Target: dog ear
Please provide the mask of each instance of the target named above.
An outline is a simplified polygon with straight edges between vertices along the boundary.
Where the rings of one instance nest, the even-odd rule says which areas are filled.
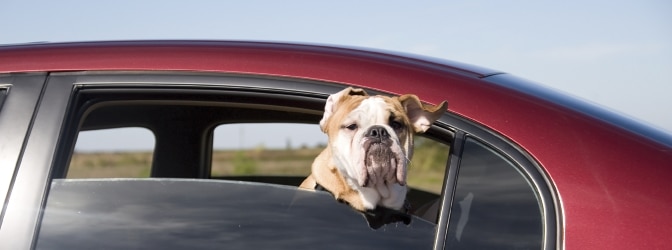
[[[352,96],[369,96],[363,89],[349,87],[345,89],[329,96],[326,102],[324,114],[320,122],[320,127],[324,133],[326,131],[326,127],[327,121],[333,114],[338,107],[339,103],[347,97]]]
[[[441,102],[440,104],[435,106],[422,104],[417,96],[411,94],[401,95],[398,99],[405,109],[409,118],[411,125],[416,133],[424,133],[432,124],[435,121],[446,111],[448,105],[446,101]]]

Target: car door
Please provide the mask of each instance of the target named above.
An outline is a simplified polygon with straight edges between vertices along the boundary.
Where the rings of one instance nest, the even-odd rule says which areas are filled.
[[[0,240],[4,247],[26,249],[38,242],[42,217],[45,210],[49,213],[49,188],[53,181],[66,177],[75,142],[80,129],[127,125],[147,127],[157,136],[150,178],[211,178],[212,134],[216,125],[224,123],[287,121],[316,124],[321,116],[323,103],[327,96],[342,89],[343,85],[322,82],[280,78],[214,74],[152,72],[85,72],[55,74],[50,77],[41,103],[34,118],[33,131],[27,142],[6,210]],[[557,198],[550,183],[538,164],[513,143],[480,125],[472,123],[454,114],[447,113],[426,133],[428,138],[444,145],[444,153],[451,156],[441,164],[448,167],[439,177],[442,188],[435,194],[408,193],[421,204],[417,217],[432,224],[428,239],[435,239],[425,245],[440,249],[458,247],[553,249],[558,243],[558,225]],[[148,123],[141,118],[153,112],[159,112],[161,121]],[[511,181],[497,184],[498,178]],[[511,232],[512,226],[525,229]],[[231,119],[221,120],[224,115]]]

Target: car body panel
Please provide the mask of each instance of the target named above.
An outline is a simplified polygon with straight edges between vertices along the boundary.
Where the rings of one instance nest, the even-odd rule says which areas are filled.
[[[434,60],[337,47],[276,43],[249,42],[118,42],[29,45],[0,48],[0,73],[91,71],[169,71],[221,73],[312,80],[364,87],[392,94],[414,93],[429,103],[449,102],[449,111],[490,129],[503,138],[514,143],[536,160],[559,196],[559,213],[564,222],[560,227],[561,245],[565,244],[567,248],[606,249],[629,248],[661,248],[669,245],[669,240],[663,240],[672,232],[666,225],[672,218],[665,210],[672,206],[667,180],[672,174],[669,164],[672,158],[668,137],[661,133],[641,133],[630,131],[631,126],[616,119],[606,120],[578,109],[566,99],[549,99],[535,91],[527,91],[522,87],[507,83],[510,79],[497,71],[454,64],[442,64]],[[664,137],[651,140],[652,134]]]
[[[528,108],[517,115],[537,117],[534,122],[519,125],[521,131],[515,140],[526,147],[547,170],[562,197],[565,218],[569,221],[565,228],[567,237],[577,237],[576,241],[568,240],[568,248],[586,247],[590,243],[595,247],[640,249],[645,248],[654,249],[663,247],[659,241],[650,241],[651,237],[661,239],[671,232],[666,227],[672,216],[665,212],[672,204],[667,181],[672,174],[670,165],[672,140],[670,135],[589,104],[539,87],[521,79],[506,75],[498,75],[488,80],[504,86],[516,85],[518,90],[545,97],[529,100],[535,103],[555,101],[560,107],[537,111],[529,109],[534,105],[520,104]],[[491,117],[493,126],[500,127],[495,117]],[[626,243],[617,239],[628,236]],[[525,119],[521,117],[508,117],[512,120]],[[575,246],[571,242],[581,242]],[[500,121],[507,118],[499,117]]]
[[[0,61],[0,73],[45,71],[56,72],[86,70],[172,70],[230,72],[261,74],[265,72],[274,75],[285,74],[289,76],[300,75],[307,76],[314,75],[320,78],[336,75],[337,71],[343,70],[343,77],[353,77],[353,69],[357,69],[359,65],[376,64],[382,67],[409,65],[431,62],[441,70],[450,69],[452,73],[481,77],[498,73],[490,69],[435,58],[414,59],[410,57],[393,56],[389,53],[351,48],[317,45],[308,45],[289,43],[218,41],[121,41],[117,42],[101,42],[34,44],[0,47],[0,52],[6,60]],[[321,62],[318,64],[306,64],[315,61]],[[446,66],[455,63],[454,67]],[[281,66],[276,63],[285,62]],[[338,66],[330,69],[330,65]],[[343,69],[348,66],[351,70]]]

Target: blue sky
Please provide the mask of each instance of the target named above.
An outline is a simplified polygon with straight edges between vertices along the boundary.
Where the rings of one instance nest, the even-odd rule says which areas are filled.
[[[672,70],[672,1],[530,1],[328,1],[127,1],[26,1],[2,0],[0,44],[46,41],[75,41],[139,39],[198,39],[290,41],[366,47],[407,52],[459,61],[505,71],[598,104],[672,133],[672,81],[664,74]]]

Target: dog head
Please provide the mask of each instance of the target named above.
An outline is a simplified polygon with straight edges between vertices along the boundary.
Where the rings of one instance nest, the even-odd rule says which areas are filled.
[[[360,187],[373,187],[381,185],[396,184],[404,186],[406,182],[407,166],[412,156],[414,133],[424,133],[445,111],[448,104],[444,101],[438,106],[423,105],[416,95],[403,95],[398,97],[376,96],[370,96],[363,90],[349,87],[329,97],[326,103],[324,115],[320,123],[320,128],[329,136],[329,142],[336,165],[347,181]]]

